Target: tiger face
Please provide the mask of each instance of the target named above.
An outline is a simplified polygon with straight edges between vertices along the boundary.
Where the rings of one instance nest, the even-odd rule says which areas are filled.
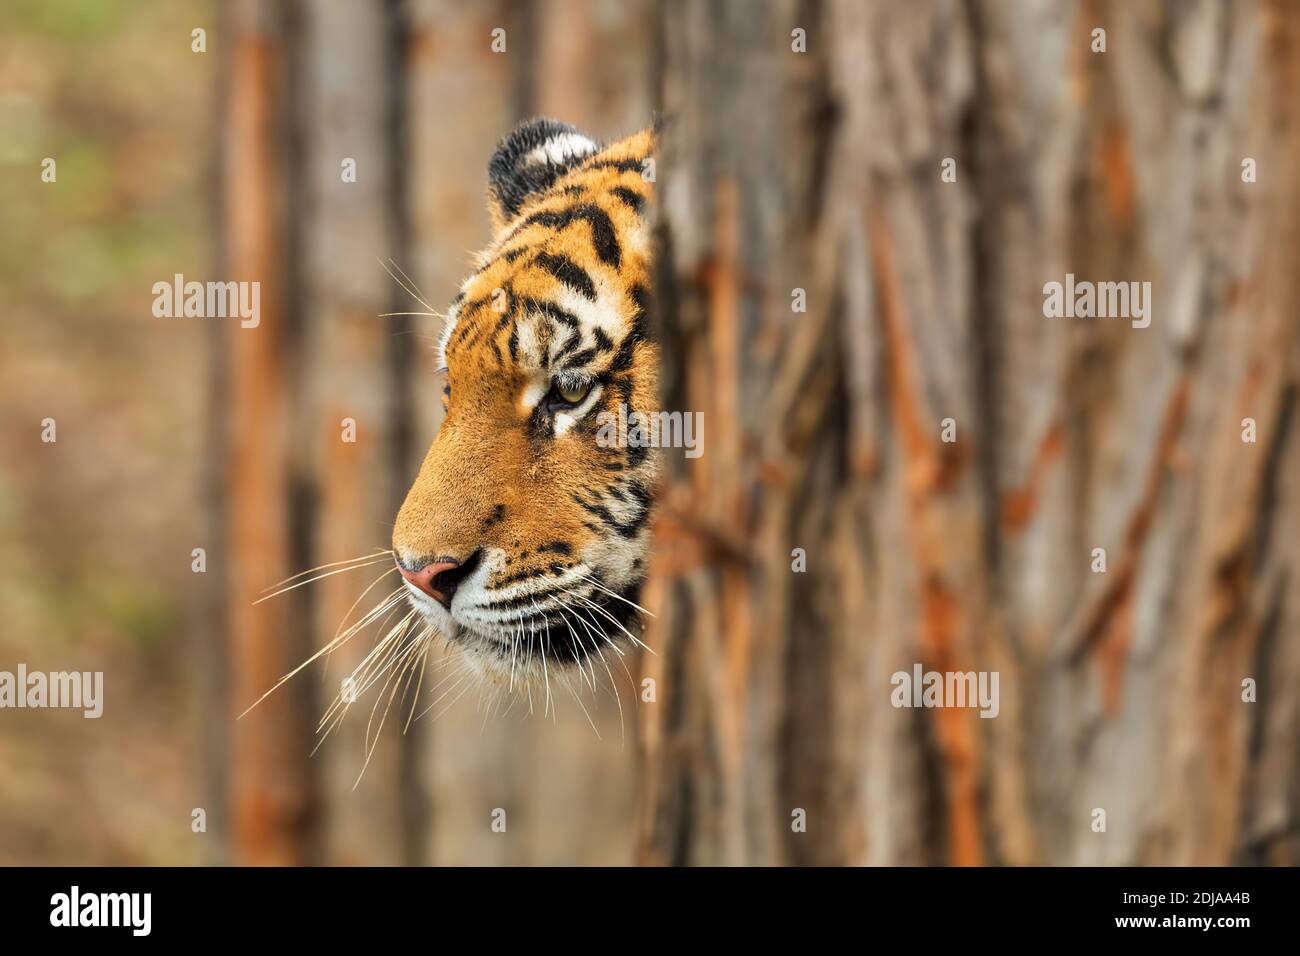
[[[495,237],[451,304],[439,347],[448,382],[442,391],[447,415],[396,518],[392,548],[410,600],[429,622],[490,676],[525,675],[583,662],[635,637],[637,595],[643,578],[656,466],[654,449],[609,439],[609,423],[652,410],[657,400],[657,350],[647,327],[651,242],[646,216],[652,186],[643,172],[655,142],[649,129],[605,148],[567,124],[541,119],[524,124],[499,144],[490,160],[488,202]]]

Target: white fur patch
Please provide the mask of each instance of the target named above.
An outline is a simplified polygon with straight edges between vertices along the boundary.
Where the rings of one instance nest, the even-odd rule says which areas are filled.
[[[411,606],[420,612],[428,623],[432,625],[441,633],[446,634],[455,629],[457,623],[444,607],[422,592],[410,582],[404,579],[402,583],[406,590],[406,597]]]
[[[552,137],[528,153],[524,158],[524,164],[547,164],[562,165],[571,158],[585,156],[596,152],[598,148],[596,143],[589,138],[576,133],[561,133]]]
[[[649,229],[644,219],[637,218],[635,225],[625,231],[625,246],[636,254],[648,257],[651,253]]]
[[[601,573],[607,584],[616,589],[621,589],[635,580],[637,573],[634,563],[637,558],[645,553],[647,538],[647,532],[642,532],[637,538],[629,540],[620,536],[600,537],[584,551],[584,564],[601,568]]]
[[[516,319],[516,347],[521,360],[521,364],[539,368],[542,364],[543,346],[539,339],[537,326],[539,321],[535,316],[527,315]]]
[[[601,273],[595,272],[591,276],[597,295],[595,301],[588,299],[580,293],[560,284],[556,298],[556,304],[577,317],[584,332],[598,327],[614,342],[622,340],[625,321],[617,306],[624,294],[617,289]]]
[[[439,362],[442,367],[447,367],[446,352],[447,346],[456,328],[459,308],[455,307],[449,310],[439,342],[438,348]]]
[[[527,384],[521,396],[521,410],[529,413],[533,409],[549,390],[549,379],[544,376],[537,376]]]

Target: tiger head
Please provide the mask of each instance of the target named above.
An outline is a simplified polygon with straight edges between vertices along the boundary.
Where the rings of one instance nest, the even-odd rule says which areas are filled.
[[[489,163],[488,205],[495,236],[450,306],[439,348],[447,379],[443,392],[446,417],[395,520],[392,549],[411,601],[429,623],[489,676],[525,674],[578,663],[635,636],[637,595],[644,575],[656,462],[654,449],[620,439],[613,423],[626,422],[632,412],[649,413],[657,401],[657,348],[649,334],[647,308],[651,270],[651,238],[647,218],[652,176],[644,175],[655,142],[651,129],[604,148],[569,125],[538,118],[518,128],[498,145]]]

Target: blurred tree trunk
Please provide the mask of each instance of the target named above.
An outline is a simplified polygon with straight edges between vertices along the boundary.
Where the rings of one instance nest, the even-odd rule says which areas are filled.
[[[401,220],[405,163],[400,162],[404,44],[400,9],[393,4],[379,6],[331,2],[299,5],[304,63],[297,98],[303,141],[294,161],[305,193],[299,228],[303,260],[301,298],[305,321],[299,354],[305,384],[295,429],[300,445],[301,492],[312,542],[308,567],[364,555],[389,546],[390,527],[411,461],[411,410],[404,397],[411,343],[399,336],[406,326],[383,313],[418,309],[390,275],[407,269]],[[328,800],[328,859],[339,864],[423,863],[425,805],[417,815],[410,808],[426,804],[418,765],[418,738],[403,732],[409,707],[394,697],[382,678],[354,707],[317,757],[324,762]],[[319,648],[332,639],[346,618],[354,622],[401,585],[390,560],[312,585]],[[327,706],[383,633],[382,620],[333,653],[326,665],[322,705]],[[386,621],[392,627],[409,609],[402,603]],[[366,586],[378,584],[356,604]]]
[[[297,591],[280,600],[253,607],[262,590],[307,566],[301,515],[294,510],[297,501],[291,421],[300,381],[296,240],[300,198],[295,187],[292,79],[296,71],[298,38],[282,9],[242,0],[225,11],[226,82],[222,197],[225,279],[260,283],[260,322],[247,329],[232,320],[219,320],[226,354],[225,496],[221,503],[225,553],[212,555],[222,574],[212,582],[225,590],[230,711],[215,718],[233,722],[230,737],[231,837],[235,862],[249,864],[300,864],[318,861],[319,793],[309,760],[317,709],[310,682],[292,682],[240,721],[234,718],[311,652],[310,608]]]
[[[407,273],[413,268],[413,216],[411,211],[414,171],[411,161],[411,60],[413,44],[411,21],[406,0],[387,0],[384,50],[385,90],[384,137],[387,142],[385,175],[386,219],[394,258]],[[412,316],[389,316],[396,320],[387,339],[386,417],[389,431],[388,487],[384,493],[394,516],[405,497],[410,475],[416,472],[424,451],[418,444],[417,425],[421,419],[412,395],[412,385],[420,370],[411,338],[415,334]],[[399,745],[398,770],[401,858],[405,865],[428,865],[433,859],[431,839],[434,810],[426,777],[432,738],[429,725],[413,721],[406,727]],[[389,284],[389,311],[410,312],[411,295],[396,282]]]
[[[374,9],[353,4],[288,2],[274,5],[235,4],[227,11],[226,128],[223,174],[223,269],[231,278],[261,282],[261,322],[256,328],[221,327],[226,353],[213,362],[213,438],[227,460],[224,496],[212,495],[228,551],[210,582],[224,600],[231,710],[235,716],[332,637],[366,584],[386,571],[394,582],[372,590],[352,621],[397,585],[389,563],[325,579],[254,606],[263,589],[303,570],[387,547],[390,524],[414,465],[412,413],[408,400],[410,343],[383,313],[411,309],[409,298],[399,298],[384,263],[406,259],[404,132],[405,38],[400,4]],[[373,645],[373,627],[331,656],[323,686],[316,668],[289,682],[233,726],[228,765],[233,793],[233,856],[237,862],[282,864],[325,861],[359,864],[424,862],[429,808],[420,767],[420,733],[389,732],[380,737],[366,775],[352,791],[365,760],[366,717],[377,689],[356,707],[317,761],[311,761],[318,721],[346,675]]]
[[[202,806],[206,810],[208,839],[203,845],[201,859],[205,865],[222,866],[231,864],[230,749],[230,651],[227,619],[228,573],[226,472],[229,454],[228,418],[229,358],[224,325],[213,322],[207,326],[206,388],[203,427],[206,440],[201,469],[204,546],[208,556],[222,558],[210,562],[196,601],[196,610],[189,633],[193,682],[198,691],[202,779],[200,789]],[[225,213],[226,167],[226,143],[214,136],[208,150],[212,185],[208,211],[214,226],[213,271],[216,276],[229,274],[229,218]],[[222,128],[228,123],[233,56],[224,55],[219,58],[213,112]],[[221,11],[221,33],[231,36],[231,6]]]
[[[650,863],[1294,863],[1300,856],[1300,713],[1290,689],[1300,683],[1300,425],[1294,409],[1300,357],[1295,251],[1300,230],[1300,122],[1296,106],[1300,13],[1291,5],[1073,3],[1043,16],[1034,3],[754,4],[664,2],[659,20],[666,134],[658,186],[664,219],[656,312],[664,341],[664,407],[705,412],[704,457],[669,458],[649,605],[658,615],[644,671],[659,687],[641,726],[645,777],[639,858]],[[1043,285],[1070,273],[1089,281],[1152,281],[1152,323],[1043,317]],[[1000,712],[892,707],[890,676],[919,662],[928,670],[999,672]],[[1106,29],[1108,53],[1090,51],[1094,27]],[[1258,162],[1259,182],[1242,182],[1243,158]],[[1241,441],[1245,417],[1258,422],[1258,443]],[[1106,549],[1107,571],[1091,573],[1093,548]],[[1258,682],[1258,702],[1242,702],[1244,679]],[[793,549],[806,550],[807,572],[792,571]],[[792,51],[794,29],[806,30],[807,53]],[[943,160],[955,159],[956,182],[941,179]],[[806,292],[807,312],[792,310],[795,289]]]

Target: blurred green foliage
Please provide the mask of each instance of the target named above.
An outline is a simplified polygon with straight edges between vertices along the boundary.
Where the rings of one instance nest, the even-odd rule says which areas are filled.
[[[131,7],[144,5],[125,0],[7,0],[0,8],[0,29],[22,31],[70,42],[91,40],[106,33],[119,23]]]
[[[195,730],[176,715],[191,713],[195,690],[186,629],[196,590],[188,556],[202,527],[198,475],[203,456],[206,326],[159,322],[150,314],[152,284],[177,272],[201,273],[211,267],[210,162],[216,118],[212,113],[216,55],[190,52],[191,29],[215,26],[212,0],[5,0],[0,3],[0,408],[0,668],[23,662],[34,668],[104,670],[109,703],[102,721],[0,721],[0,762],[24,768],[0,792],[0,863],[76,862],[86,864],[189,861],[193,846],[177,843],[164,807],[193,805]],[[80,779],[93,779],[97,801],[120,811],[112,822],[82,812]],[[104,756],[130,752],[137,763],[115,775],[104,775]],[[40,443],[40,422],[57,420],[58,443]],[[42,182],[42,160],[56,160],[57,181]]]

